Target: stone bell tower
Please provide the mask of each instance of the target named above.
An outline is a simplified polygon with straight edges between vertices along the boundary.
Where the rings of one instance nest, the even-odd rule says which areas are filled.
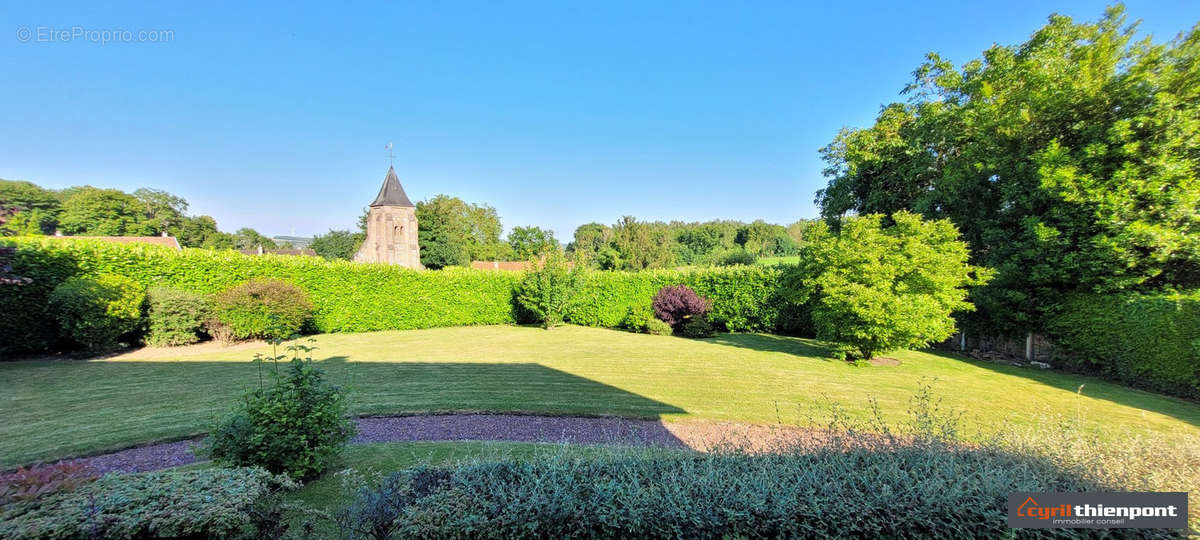
[[[415,205],[410,201],[401,185],[393,167],[389,167],[386,177],[377,197],[370,205],[368,214],[366,238],[353,259],[356,262],[378,262],[398,265],[404,267],[418,269],[422,268],[418,243],[418,224],[415,212]]]

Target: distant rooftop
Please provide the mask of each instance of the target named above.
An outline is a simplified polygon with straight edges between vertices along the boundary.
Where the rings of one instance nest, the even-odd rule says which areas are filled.
[[[384,183],[375,200],[369,205],[373,207],[380,206],[391,206],[414,207],[413,203],[409,199],[400,183],[397,175],[393,167],[389,166],[389,169],[385,178]]]

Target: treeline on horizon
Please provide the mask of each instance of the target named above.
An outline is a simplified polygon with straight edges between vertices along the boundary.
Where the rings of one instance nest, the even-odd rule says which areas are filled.
[[[219,231],[215,219],[208,215],[188,215],[188,201],[163,190],[140,188],[130,194],[117,189],[98,188],[89,185],[75,186],[59,190],[43,188],[31,182],[0,179],[0,208],[10,213],[3,224],[6,233],[21,235],[51,235],[57,233],[70,236],[153,236],[165,233],[176,238],[183,247],[219,249],[250,249],[260,246],[270,249],[286,247],[250,228],[242,228],[233,233]]]
[[[801,220],[786,226],[758,221],[713,220],[708,222],[640,221],[628,215],[611,225],[590,223],[579,226],[565,247],[550,230],[534,226],[516,226],[503,237],[500,216],[490,205],[468,203],[456,197],[441,194],[417,203],[422,264],[431,269],[469,265],[471,261],[527,260],[554,248],[578,255],[599,269],[636,270],[695,265],[752,264],[758,257],[784,257],[798,255],[809,221]],[[152,236],[164,233],[176,237],[183,247],[215,249],[242,249],[290,247],[250,228],[242,228],[232,233],[220,231],[212,216],[188,214],[188,201],[163,190],[142,188],[130,193],[84,185],[58,190],[44,188],[27,181],[0,180],[0,205],[10,210],[3,226],[7,234],[87,236]],[[358,220],[358,230],[333,230],[313,238],[309,247],[325,258],[350,260],[365,238],[366,210]]]

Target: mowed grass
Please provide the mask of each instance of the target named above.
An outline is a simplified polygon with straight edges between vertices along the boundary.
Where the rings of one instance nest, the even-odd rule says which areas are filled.
[[[830,359],[828,350],[812,340],[765,335],[727,334],[703,341],[567,326],[549,331],[529,327],[491,326],[317,336],[315,356],[333,381],[352,387],[352,408],[356,414],[392,414],[443,411],[488,411],[657,418],[667,421],[716,420],[796,424],[822,421],[823,409],[836,400],[853,416],[867,417],[869,396],[875,397],[889,421],[905,418],[910,397],[923,380],[936,378],[935,391],[946,407],[964,410],[966,426],[985,428],[1007,421],[1027,424],[1047,415],[1064,415],[1117,430],[1200,435],[1200,405],[1083,377],[966,360],[949,355],[907,351],[893,354],[902,365],[858,367]],[[175,349],[145,349],[100,360],[36,360],[0,363],[0,467],[91,453],[200,434],[248,388],[258,385],[259,368],[249,362],[255,353],[270,353],[270,346],[254,343],[227,347],[211,344]]]

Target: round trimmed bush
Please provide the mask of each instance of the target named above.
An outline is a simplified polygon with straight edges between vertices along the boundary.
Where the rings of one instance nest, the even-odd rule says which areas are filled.
[[[641,332],[645,331],[650,320],[656,320],[652,310],[648,307],[644,305],[634,305],[629,307],[625,316],[620,323],[620,327],[633,332]]]
[[[671,335],[673,331],[672,327],[667,323],[656,318],[649,318],[644,325],[644,331],[649,334],[662,336]]]
[[[686,320],[705,317],[712,308],[711,302],[686,285],[663,286],[654,297],[652,304],[655,315],[661,320],[678,330]]]
[[[311,316],[313,308],[306,293],[294,284],[274,279],[255,279],[233,287],[217,295],[214,299],[214,313],[217,321],[227,328],[229,337],[236,339],[283,339],[299,333]]]
[[[102,274],[94,278],[75,277],[68,278],[54,289],[48,299],[50,313],[58,323],[64,335],[90,351],[97,352],[112,349],[117,345],[120,337],[138,329],[142,320],[142,310],[146,297],[144,288],[136,282],[123,276],[111,274]]]
[[[205,332],[204,327],[211,314],[211,301],[204,295],[163,287],[153,287],[147,293],[149,329],[145,341],[150,346],[179,346],[198,342]]]

